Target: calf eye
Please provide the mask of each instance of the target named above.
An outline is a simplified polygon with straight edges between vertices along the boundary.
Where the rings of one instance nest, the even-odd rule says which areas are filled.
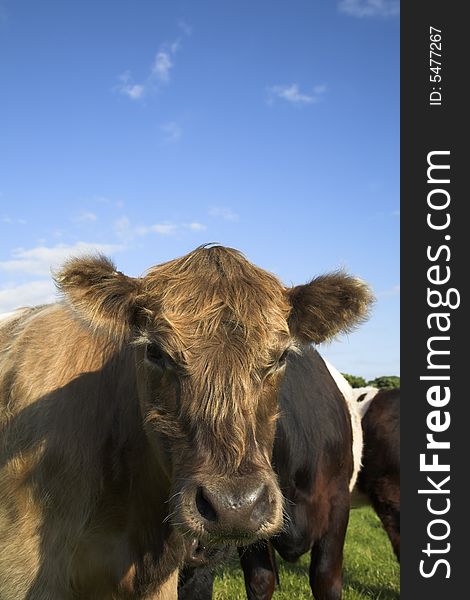
[[[146,359],[153,364],[156,365],[162,369],[169,367],[170,360],[157,344],[153,343],[149,343],[146,348]]]
[[[285,365],[289,354],[289,350],[288,348],[284,350],[284,351],[280,356],[278,360],[278,367],[281,367]]]
[[[272,356],[270,364],[266,367],[264,371],[263,376],[264,377],[272,375],[283,368],[286,364],[287,358],[290,352],[290,348],[286,348],[278,357]]]

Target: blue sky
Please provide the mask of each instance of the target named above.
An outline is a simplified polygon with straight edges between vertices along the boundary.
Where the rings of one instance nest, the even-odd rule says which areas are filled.
[[[136,276],[152,265],[182,255],[202,243],[215,241],[241,249],[253,262],[277,274],[287,284],[304,282],[316,274],[342,267],[370,282],[378,299],[371,320],[355,332],[320,349],[340,370],[368,377],[399,373],[399,30],[398,3],[391,0],[310,0],[164,1],[154,0],[52,1],[0,0],[0,70],[3,88],[0,97],[0,311],[55,299],[49,271],[67,256],[96,248],[112,256],[119,269]]]

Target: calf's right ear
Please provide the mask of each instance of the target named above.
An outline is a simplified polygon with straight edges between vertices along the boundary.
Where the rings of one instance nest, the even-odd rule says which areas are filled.
[[[63,266],[54,276],[56,284],[68,303],[81,319],[87,323],[94,331],[101,331],[120,341],[124,341],[130,338],[143,319],[144,310],[140,307],[141,291],[141,279],[129,277],[118,271],[112,261],[101,255],[71,258]]]
[[[292,308],[289,318],[289,328],[293,336],[303,343],[313,343],[317,344],[334,337],[340,333],[348,332],[367,318],[370,306],[373,301],[373,296],[369,287],[361,280],[340,271],[317,277],[308,284],[296,286],[287,290],[288,298]]]

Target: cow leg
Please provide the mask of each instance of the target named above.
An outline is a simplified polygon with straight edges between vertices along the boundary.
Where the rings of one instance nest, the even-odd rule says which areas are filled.
[[[340,499],[331,511],[329,521],[328,531],[318,540],[314,544],[311,551],[311,560],[309,574],[310,585],[313,596],[316,600],[342,600],[342,582],[343,551],[345,538],[349,517],[349,494],[344,499]]]
[[[178,587],[178,600],[212,600],[214,576],[211,569],[208,567],[201,566],[197,567],[192,567],[186,566],[180,572]]]
[[[376,483],[375,488],[371,490],[370,495],[371,502],[373,507],[380,519],[392,545],[396,558],[400,563],[400,487],[399,482],[388,478],[384,478]]]
[[[270,542],[263,541],[251,546],[238,548],[240,560],[244,575],[246,592],[248,600],[269,600],[272,598],[276,584],[279,582],[274,550]]]

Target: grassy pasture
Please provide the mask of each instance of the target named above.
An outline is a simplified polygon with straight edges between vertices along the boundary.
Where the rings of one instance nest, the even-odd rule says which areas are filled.
[[[395,600],[399,598],[399,566],[393,554],[391,546],[378,518],[372,510],[368,507],[354,510],[351,513],[345,549],[344,574],[344,600]],[[278,557],[279,562],[281,586],[274,594],[274,600],[308,600],[312,598],[308,581],[308,573],[309,555],[307,554],[296,564],[285,563]],[[214,589],[214,599],[219,600],[245,600],[243,576],[236,557],[231,562],[218,569]]]

